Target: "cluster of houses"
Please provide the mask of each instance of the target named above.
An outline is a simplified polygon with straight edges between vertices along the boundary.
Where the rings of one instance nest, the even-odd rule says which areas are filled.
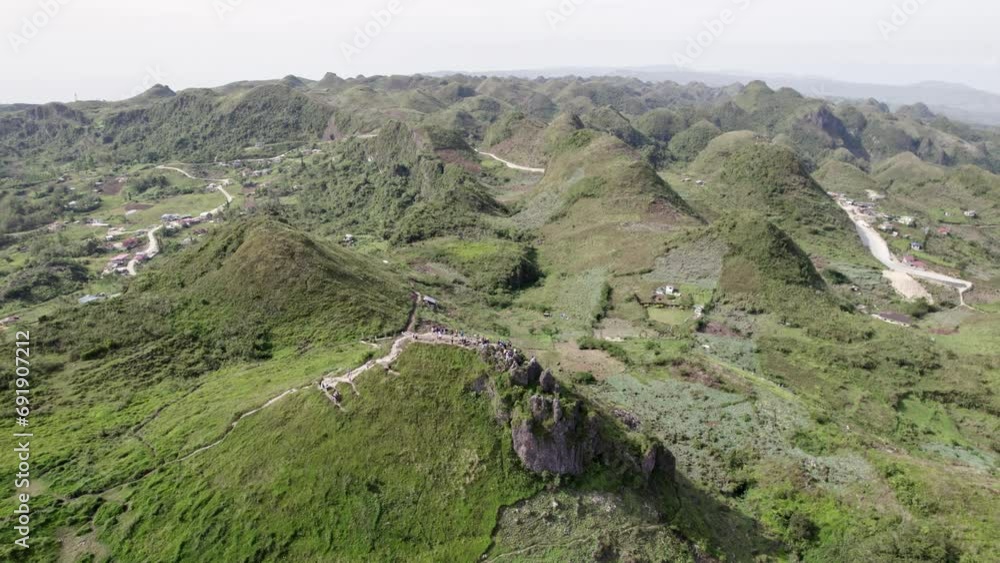
[[[215,215],[211,212],[203,212],[197,216],[173,214],[165,214],[161,216],[161,220],[168,231],[175,231],[190,228],[213,220]]]
[[[877,211],[876,203],[870,202],[861,202],[850,199],[845,194],[832,192],[828,192],[830,196],[853,208],[859,214],[871,218],[873,223],[878,220],[877,229],[882,232],[894,238],[900,237],[909,238],[909,235],[902,235],[896,225],[909,228],[916,228],[919,222],[913,217],[907,215],[895,217],[886,213]],[[940,226],[934,231],[938,237],[949,237],[952,233],[952,228],[945,226]],[[918,241],[912,241],[909,248],[916,253],[925,250],[925,243]],[[924,264],[909,255],[903,260],[917,267],[927,268]],[[979,217],[975,210],[964,211],[965,217],[972,218]],[[931,227],[924,227],[924,235],[931,236]],[[877,198],[873,197],[871,199],[884,199],[884,195]],[[878,195],[871,191],[870,194]]]
[[[127,264],[131,259],[131,255],[128,253],[123,253],[114,256],[110,259],[105,269],[105,273],[109,273],[112,272],[120,274],[127,274]]]
[[[108,262],[104,270],[104,274],[116,273],[122,275],[128,274],[127,264],[134,258],[141,263],[149,259],[144,253],[138,253],[132,256],[130,252],[143,244],[143,239],[139,237],[143,234],[139,232],[120,241],[111,242],[125,234],[124,228],[114,228],[109,230],[105,238],[110,243],[104,247],[105,251],[113,252],[118,251]]]
[[[241,176],[245,178],[257,178],[265,176],[271,173],[271,168],[265,168],[263,169],[245,170],[241,171]]]
[[[646,305],[654,305],[659,306],[670,305],[674,305],[677,298],[681,296],[681,292],[677,287],[670,285],[664,285],[656,288],[652,296],[650,302]]]

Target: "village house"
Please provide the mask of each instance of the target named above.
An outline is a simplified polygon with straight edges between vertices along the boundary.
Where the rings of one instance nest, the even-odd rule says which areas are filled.
[[[130,250],[139,246],[141,242],[138,238],[130,237],[121,242],[122,247],[125,249]]]
[[[668,285],[659,287],[655,290],[651,300],[651,304],[661,305],[674,304],[676,300],[682,293],[674,286]]]
[[[973,218],[973,219],[978,217],[978,215],[977,211],[973,210],[969,210],[964,212],[964,216],[967,218]]]
[[[913,227],[916,225],[916,221],[913,217],[909,216],[903,216],[898,219],[899,224],[909,227]]]
[[[108,264],[109,269],[112,269],[126,265],[130,259],[130,254],[124,253],[115,256],[111,258]]]
[[[939,236],[946,237],[951,235],[951,229],[947,227],[941,227],[937,229],[937,233]]]
[[[9,316],[0,320],[0,327],[6,327],[16,322],[20,321],[20,317],[15,315],[13,316]]]
[[[656,289],[655,296],[666,297],[680,296],[680,291],[673,286],[667,285],[668,286],[663,286]]]
[[[922,269],[927,269],[927,264],[919,260],[912,256],[907,255],[903,259],[904,264],[908,265],[915,268]]]
[[[924,245],[920,242],[915,241],[910,244],[911,250],[916,251],[923,251],[924,249]]]
[[[438,307],[439,303],[435,298],[428,296],[423,296],[422,300],[424,304],[430,307],[435,309]]]

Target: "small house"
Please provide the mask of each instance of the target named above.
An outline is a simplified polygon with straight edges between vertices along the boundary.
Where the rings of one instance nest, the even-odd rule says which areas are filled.
[[[971,218],[973,219],[978,217],[978,215],[977,211],[973,210],[969,210],[964,212],[964,216],[967,218]]]
[[[910,246],[912,251],[923,251],[924,247],[923,243],[917,241],[913,241]]]
[[[951,235],[951,229],[947,227],[941,227],[937,229],[937,233],[939,236],[946,237]]]
[[[901,216],[898,221],[902,226],[912,227],[916,225],[916,221],[913,217],[909,216]]]
[[[662,297],[669,297],[676,296],[680,295],[680,291],[673,286],[667,285],[656,289],[655,295]]]
[[[439,302],[435,298],[428,296],[423,296],[422,300],[424,304],[432,308],[438,308]]]
[[[114,256],[110,259],[109,264],[112,268],[122,266],[128,263],[130,259],[130,255],[126,253]]]

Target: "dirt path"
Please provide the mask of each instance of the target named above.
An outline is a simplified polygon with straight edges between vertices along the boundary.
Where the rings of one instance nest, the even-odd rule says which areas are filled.
[[[232,423],[220,439],[212,443],[202,447],[176,460],[171,463],[176,463],[185,461],[197,455],[215,447],[224,442],[227,437],[234,431],[240,422],[245,419],[256,414],[265,409],[273,405],[282,399],[290,395],[298,392],[300,388],[292,388],[271,399],[259,407],[243,414],[236,420]]]
[[[158,165],[155,169],[174,171],[179,173],[191,179],[212,182],[222,182],[227,180],[225,179],[218,179],[202,178],[196,177],[184,170],[176,167],[162,165]]]
[[[494,154],[474,149],[477,153],[488,157],[500,162],[509,168],[516,170],[532,173],[543,174],[547,171],[543,168],[536,168],[519,165],[506,160]]]

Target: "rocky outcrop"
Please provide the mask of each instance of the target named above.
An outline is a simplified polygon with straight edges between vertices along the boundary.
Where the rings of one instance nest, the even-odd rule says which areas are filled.
[[[560,475],[582,475],[593,462],[600,462],[625,473],[641,476],[647,484],[662,483],[664,478],[673,478],[675,459],[659,441],[638,433],[641,423],[634,414],[618,409],[605,416],[588,409],[583,398],[565,395],[553,373],[543,368],[535,358],[528,359],[508,342],[481,340],[478,344],[480,358],[497,371],[509,378],[509,384],[500,380],[494,385],[489,378],[481,378],[472,384],[472,390],[478,394],[488,396],[493,404],[498,424],[510,426],[514,450],[525,467],[532,472]]]
[[[530,388],[538,385],[543,369],[536,359],[532,358],[528,363],[511,368],[510,375],[512,382],[516,385]]]
[[[648,481],[652,480],[655,475],[659,474],[672,477],[676,469],[676,458],[660,442],[655,442],[648,447],[644,453],[641,463],[641,470],[644,476]]]
[[[554,376],[550,370],[545,370],[540,377],[539,383],[542,391],[548,394],[559,394],[559,386]]]
[[[526,468],[536,473],[547,472],[560,475],[578,475],[584,472],[588,464],[595,457],[598,433],[596,425],[585,413],[578,402],[565,409],[560,398],[550,398],[535,394],[529,400],[530,419],[512,421],[512,435],[514,449]]]

